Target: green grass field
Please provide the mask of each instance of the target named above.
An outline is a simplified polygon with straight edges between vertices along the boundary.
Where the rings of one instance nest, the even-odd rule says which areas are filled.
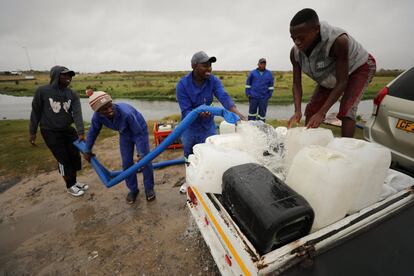
[[[3,176],[12,176],[10,177],[50,171],[57,169],[57,164],[51,153],[47,147],[39,131],[38,132],[36,142],[36,146],[32,146],[29,142],[28,128],[29,122],[28,120],[0,120],[0,137],[1,141],[0,146],[0,175]],[[118,133],[107,128],[103,127],[96,143],[108,137],[118,135]],[[150,138],[153,134],[154,121],[147,121]],[[171,115],[163,120],[176,120],[180,117],[177,115]],[[87,132],[89,125],[85,123],[85,128]],[[154,148],[152,144],[150,148]]]
[[[0,146],[0,175],[5,176],[17,176],[45,172],[57,169],[57,164],[51,153],[44,142],[40,132],[37,133],[36,146],[32,146],[29,142],[28,126],[30,121],[26,120],[0,120],[0,137],[1,141]],[[103,127],[101,134],[98,138],[100,140],[113,135],[118,134]]]
[[[175,100],[175,87],[180,78],[184,76],[187,72],[105,72],[107,73],[85,74],[79,74],[73,78],[71,86],[76,91],[83,97],[87,97],[84,92],[87,87],[91,87],[95,90],[100,90],[108,92],[115,98],[126,98],[152,100]],[[0,93],[18,96],[32,96],[38,86],[47,84],[49,80],[49,74],[45,72],[42,73],[38,72],[33,74],[37,79],[24,81],[13,78],[0,77]],[[248,71],[213,71],[213,73],[222,80],[225,88],[236,102],[246,102],[247,99],[244,92],[245,81],[248,75]],[[277,71],[273,73],[275,80],[275,92],[269,102],[276,104],[288,104],[292,103],[292,72],[287,72]],[[364,95],[363,99],[372,99],[382,87],[383,87],[396,76],[390,75],[375,76]],[[303,101],[307,101],[311,95],[316,83],[303,74],[303,88],[304,90]]]

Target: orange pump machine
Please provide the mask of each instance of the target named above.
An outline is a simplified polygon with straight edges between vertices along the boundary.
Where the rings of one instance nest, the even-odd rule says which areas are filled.
[[[155,121],[153,130],[154,136],[155,146],[158,146],[173,130],[173,124],[156,122]],[[182,148],[182,146],[181,141],[178,140],[168,146],[169,149],[173,149]]]

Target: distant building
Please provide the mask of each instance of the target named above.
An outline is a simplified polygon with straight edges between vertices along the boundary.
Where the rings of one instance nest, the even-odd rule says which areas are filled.
[[[2,72],[1,73],[1,74],[6,75],[18,75],[18,76],[22,75],[22,72],[18,71],[4,71]]]

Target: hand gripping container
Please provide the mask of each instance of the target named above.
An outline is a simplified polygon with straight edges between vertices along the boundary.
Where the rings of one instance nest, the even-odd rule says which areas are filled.
[[[290,188],[266,168],[258,164],[251,163],[236,166],[229,169],[223,174],[223,185],[222,202],[226,209],[240,227],[243,232],[255,247],[260,254],[266,254],[274,249],[297,239],[309,233],[313,222],[314,214],[312,209],[305,199]]]

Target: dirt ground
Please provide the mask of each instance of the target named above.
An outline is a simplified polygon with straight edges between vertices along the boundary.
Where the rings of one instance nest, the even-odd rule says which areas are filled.
[[[141,192],[135,205],[128,205],[125,200],[127,189],[123,182],[109,189],[104,186],[89,165],[84,162],[84,169],[78,178],[80,182],[89,184],[90,188],[83,197],[77,198],[67,194],[63,180],[57,171],[18,178],[14,182],[10,179],[0,179],[0,185],[7,188],[0,191],[0,274],[5,275],[192,275],[215,275],[219,272],[186,206],[186,196],[179,193],[179,186],[184,181],[185,169],[183,165],[164,168],[155,171],[157,199],[153,202],[146,202],[143,191],[142,176],[137,175]],[[113,169],[120,169],[117,136],[106,139],[94,148],[100,162]],[[182,155],[182,150],[167,150],[153,162],[176,158]]]

